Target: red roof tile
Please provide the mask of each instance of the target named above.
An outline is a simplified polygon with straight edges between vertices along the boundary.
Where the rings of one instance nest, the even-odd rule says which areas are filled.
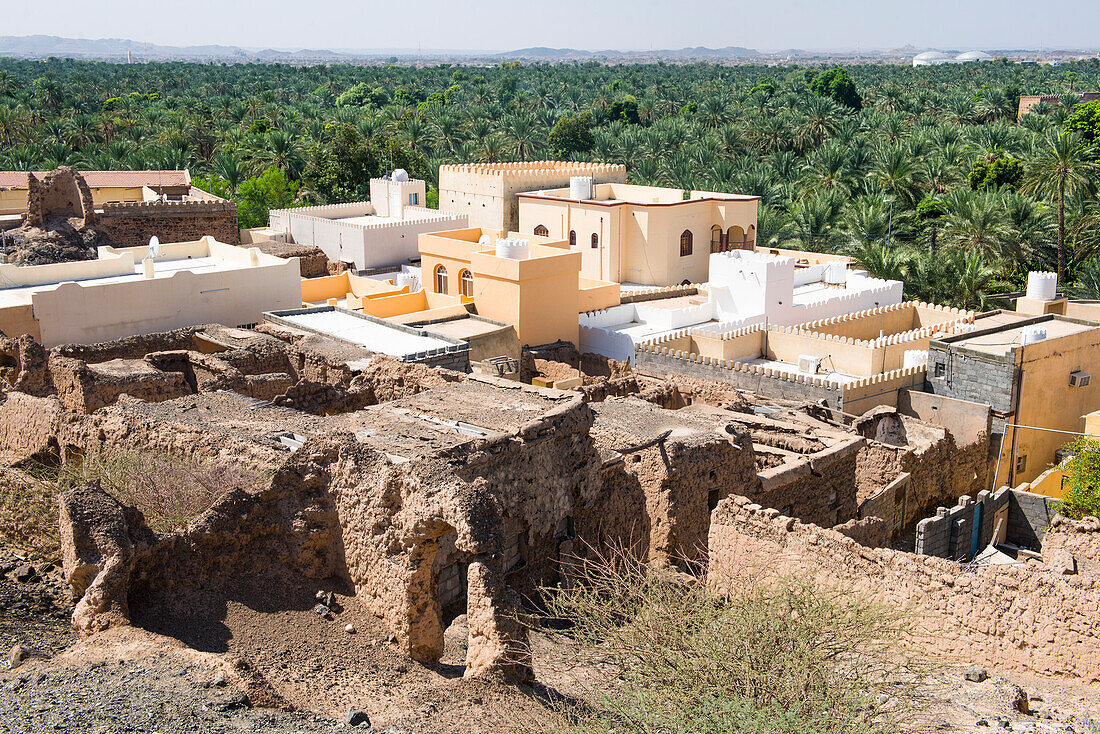
[[[191,185],[190,176],[188,170],[142,171],[80,171],[90,188],[114,187],[167,186],[177,187]],[[0,188],[27,189],[27,173],[20,171],[0,171]],[[40,179],[44,178],[46,172],[36,171],[35,176]]]

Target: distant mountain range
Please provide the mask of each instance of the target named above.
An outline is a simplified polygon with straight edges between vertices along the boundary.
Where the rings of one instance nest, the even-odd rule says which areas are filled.
[[[262,49],[220,45],[171,46],[146,43],[125,39],[75,39],[44,35],[0,36],[0,56],[37,59],[57,57],[91,60],[118,61],[151,61],[247,62],[296,64],[325,63],[375,64],[395,59],[400,63],[454,61],[474,63],[516,60],[550,63],[567,63],[593,60],[608,63],[631,63],[665,61],[676,63],[706,62],[763,63],[805,62],[819,60],[889,63],[906,60],[926,49],[910,46],[889,50],[835,51],[814,51],[791,49],[765,52],[743,47],[731,46],[715,49],[704,47],[651,50],[587,50],[567,48],[533,47],[510,51],[427,49],[339,49]],[[1092,55],[1096,50],[1066,51],[1049,50],[1043,56],[1068,58]],[[1036,51],[1001,52],[1014,58],[1037,57]]]

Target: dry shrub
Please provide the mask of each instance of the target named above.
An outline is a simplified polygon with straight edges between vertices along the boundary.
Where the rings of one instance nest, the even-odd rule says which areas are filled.
[[[257,491],[265,486],[267,478],[226,460],[217,461],[160,452],[125,449],[85,457],[82,462],[65,464],[52,480],[58,494],[86,481],[98,480],[103,488],[122,503],[136,507],[141,511],[150,527],[159,534],[182,527],[207,509],[225,493],[235,488]]]
[[[903,655],[897,645],[910,623],[906,615],[848,590],[826,588],[801,579],[786,577],[742,586],[724,598],[699,579],[651,568],[621,553],[612,558],[578,563],[577,580],[564,589],[546,589],[547,629],[577,666],[609,672],[606,680],[585,687],[584,706],[558,709],[538,730],[579,734],[599,732],[802,733],[886,733],[918,726],[928,702],[923,693],[929,669],[922,661]]]
[[[60,561],[60,545],[57,515],[56,489],[29,476],[11,469],[0,469],[0,538],[21,549],[33,552],[55,563]]]

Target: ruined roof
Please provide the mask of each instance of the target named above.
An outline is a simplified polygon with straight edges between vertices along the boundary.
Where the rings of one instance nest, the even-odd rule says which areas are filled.
[[[139,171],[78,171],[90,188],[126,188],[146,186],[155,187],[182,187],[191,185],[189,170],[141,170]],[[28,188],[27,171],[0,171],[0,188],[21,190]],[[34,175],[41,180],[48,172],[35,170]]]
[[[637,398],[610,398],[591,406],[596,418],[592,431],[593,438],[601,448],[615,450],[632,447],[665,437],[682,440],[695,436],[712,436],[719,435],[727,439],[735,439],[738,433],[737,428],[727,432],[726,427],[734,424],[739,414],[718,410],[709,413],[681,410],[677,411],[664,409],[654,404]]]

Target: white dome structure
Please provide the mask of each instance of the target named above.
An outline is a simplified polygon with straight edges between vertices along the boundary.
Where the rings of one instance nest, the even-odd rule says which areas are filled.
[[[928,66],[948,63],[952,60],[948,55],[938,51],[926,51],[914,57],[912,63],[914,67],[919,66]]]
[[[993,57],[989,54],[981,51],[974,50],[972,51],[964,52],[955,57],[955,61],[959,63],[974,62],[992,61]]]
[[[407,170],[400,168],[394,170],[391,177],[393,181],[400,182],[406,182],[410,180],[408,175]]]

